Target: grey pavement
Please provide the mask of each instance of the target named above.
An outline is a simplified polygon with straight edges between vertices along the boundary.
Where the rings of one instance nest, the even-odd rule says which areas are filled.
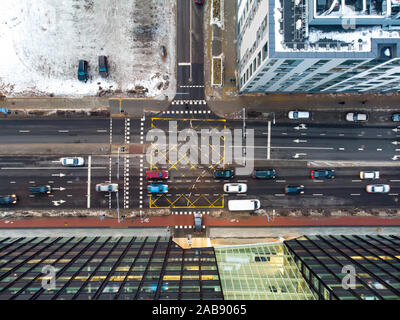
[[[386,94],[367,93],[363,94],[325,94],[321,93],[309,94],[290,94],[278,93],[280,94],[256,95],[252,95],[240,96],[234,99],[225,99],[224,101],[213,99],[208,102],[210,109],[219,116],[230,119],[240,118],[242,109],[245,106],[249,118],[269,117],[268,112],[278,111],[301,110],[320,111],[324,110],[339,111],[346,111],[363,110],[370,111],[383,110],[400,111],[400,94],[396,93]]]
[[[46,229],[34,228],[13,229],[15,228],[6,229],[2,228],[0,231],[0,237],[9,237],[13,238],[20,237],[59,237],[61,233],[65,237],[106,237],[110,236],[115,237],[125,236],[146,237],[153,237],[162,236],[169,237],[170,235],[168,228],[163,227],[155,228],[113,228],[105,227],[103,228],[50,228]]]
[[[353,234],[362,235],[400,235],[400,226],[398,227],[379,227],[379,230],[375,227],[230,227],[208,227],[208,234],[210,238],[254,238],[277,237],[283,236],[286,237],[299,237],[305,235],[355,235]]]
[[[64,155],[69,156],[78,154],[81,155],[106,155],[110,154],[110,145],[106,143],[102,144],[94,143],[64,143],[62,144],[0,144],[0,155],[9,156],[16,155],[14,156],[29,155]]]

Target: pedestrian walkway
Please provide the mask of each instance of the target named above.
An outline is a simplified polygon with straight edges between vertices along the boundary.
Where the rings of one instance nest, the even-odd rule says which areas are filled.
[[[117,219],[105,218],[103,221],[98,218],[40,218],[17,220],[4,220],[0,221],[0,235],[2,228],[8,229],[17,228],[83,228],[87,227],[94,228],[133,228],[137,227],[141,228],[146,227],[173,227],[178,226],[179,229],[190,229],[194,224],[193,215],[174,215],[138,218],[127,218],[119,224]],[[243,219],[222,219],[216,218],[206,215],[203,220],[203,225],[209,227],[301,227],[350,226],[354,227],[359,226],[371,226],[375,227],[394,226],[400,227],[400,217],[387,217],[357,216],[335,217],[278,217],[267,219],[267,217],[254,217]]]

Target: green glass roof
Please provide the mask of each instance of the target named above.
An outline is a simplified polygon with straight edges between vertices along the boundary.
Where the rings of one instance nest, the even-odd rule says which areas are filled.
[[[217,261],[224,297],[227,300],[312,300],[316,299],[283,244],[279,243],[275,244],[264,244],[216,247],[215,250]]]

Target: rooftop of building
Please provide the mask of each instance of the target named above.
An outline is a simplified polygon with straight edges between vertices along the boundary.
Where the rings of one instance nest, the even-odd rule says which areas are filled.
[[[273,0],[274,8],[273,12],[275,25],[275,50],[286,52],[294,51],[329,52],[371,52],[373,39],[386,39],[400,40],[400,0]],[[393,53],[391,48],[385,48],[380,54],[387,58],[392,58]]]

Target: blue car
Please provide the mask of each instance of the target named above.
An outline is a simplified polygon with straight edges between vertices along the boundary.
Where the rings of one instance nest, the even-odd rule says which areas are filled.
[[[393,114],[392,117],[392,121],[395,122],[400,122],[400,114]]]
[[[0,196],[0,205],[7,205],[16,204],[17,202],[17,196],[14,194],[10,195],[4,196]]]
[[[266,170],[253,170],[252,177],[256,179],[275,179],[276,175],[276,173],[274,169],[270,169]]]
[[[52,190],[50,185],[45,185],[47,186],[37,186],[31,187],[29,188],[29,192],[32,194],[50,194]]]
[[[147,190],[149,193],[156,194],[161,194],[168,193],[168,185],[158,184],[150,184],[152,185],[148,185]]]
[[[304,194],[304,185],[288,185],[286,186],[285,187],[285,194],[292,195],[300,194]]]
[[[87,82],[88,78],[88,62],[84,60],[79,60],[78,67],[78,80],[83,82]]]
[[[214,178],[221,179],[229,179],[233,177],[234,175],[234,171],[232,170],[216,170],[218,171],[214,171]]]

